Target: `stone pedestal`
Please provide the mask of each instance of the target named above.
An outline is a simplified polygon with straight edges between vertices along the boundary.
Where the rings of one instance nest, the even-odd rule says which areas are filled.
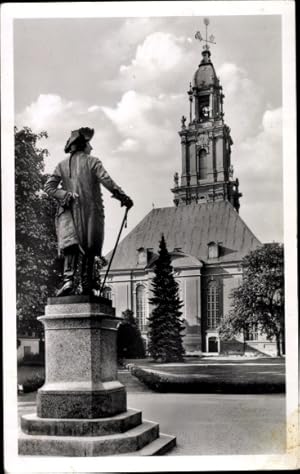
[[[70,296],[48,299],[45,315],[39,318],[45,328],[45,383],[37,392],[37,415],[24,415],[21,419],[22,431],[19,438],[19,453],[30,455],[81,456],[96,456],[123,453],[150,454],[160,454],[175,445],[175,438],[164,435],[159,437],[158,423],[142,422],[141,412],[134,410],[127,410],[125,387],[117,380],[117,355],[116,342],[117,328],[120,318],[115,318],[115,311],[108,299],[85,296]]]
[[[125,388],[117,379],[116,328],[120,320],[115,317],[114,309],[105,301],[94,302],[85,298],[81,297],[81,302],[74,303],[76,296],[72,298],[68,297],[69,302],[59,303],[63,298],[52,298],[46,307],[45,316],[38,318],[43,322],[45,329],[46,371],[46,378],[45,385],[38,391],[37,406],[37,415],[43,418],[98,418],[110,416],[126,411],[126,395]]]

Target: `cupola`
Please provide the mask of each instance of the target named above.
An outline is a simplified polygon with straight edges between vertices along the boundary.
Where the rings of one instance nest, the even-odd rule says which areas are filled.
[[[210,51],[205,49],[202,53],[203,58],[196,71],[193,78],[193,86],[200,89],[209,88],[218,84],[218,80],[215,71],[214,67],[210,59],[211,54]]]

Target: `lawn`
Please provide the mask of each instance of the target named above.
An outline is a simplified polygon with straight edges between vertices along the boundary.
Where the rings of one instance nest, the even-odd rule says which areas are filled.
[[[186,363],[178,366],[166,365],[149,365],[148,368],[162,372],[181,375],[199,375],[209,377],[218,377],[230,378],[235,377],[242,379],[252,380],[256,382],[263,382],[266,378],[277,380],[278,377],[284,377],[285,373],[285,366],[272,364],[268,365],[256,364],[258,365],[242,365],[234,364],[230,365],[220,364],[221,365],[213,364],[189,365]]]
[[[214,392],[235,393],[283,393],[285,390],[285,366],[284,359],[265,359],[257,362],[252,360],[239,362],[231,360],[223,361],[219,361],[215,358],[213,361],[200,359],[198,362],[189,362],[174,364],[156,364],[152,362],[141,361],[130,368],[132,374],[144,383],[153,389],[159,391],[176,391],[204,393]]]

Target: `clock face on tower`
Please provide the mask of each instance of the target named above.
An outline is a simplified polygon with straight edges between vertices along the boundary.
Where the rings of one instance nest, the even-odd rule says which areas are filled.
[[[203,107],[202,105],[201,112],[201,116],[204,118],[208,118],[209,116],[209,107],[205,105]]]

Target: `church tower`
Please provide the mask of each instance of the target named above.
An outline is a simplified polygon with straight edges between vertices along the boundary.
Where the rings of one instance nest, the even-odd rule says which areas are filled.
[[[195,73],[188,92],[190,111],[188,124],[186,125],[187,118],[183,116],[181,120],[182,124],[179,134],[181,138],[182,170],[180,182],[178,172],[174,176],[174,187],[172,191],[174,195],[174,202],[175,206],[187,205],[193,202],[202,203],[200,202],[229,201],[238,213],[240,205],[239,199],[242,195],[239,191],[239,184],[238,179],[233,180],[233,168],[231,162],[231,147],[233,143],[230,133],[230,129],[224,122],[223,102],[224,96],[220,83],[211,60],[211,54],[208,43],[215,43],[212,35],[207,40],[207,28],[209,21],[205,18],[206,38],[202,53],[202,59]],[[197,31],[195,38],[202,41],[201,33]]]

